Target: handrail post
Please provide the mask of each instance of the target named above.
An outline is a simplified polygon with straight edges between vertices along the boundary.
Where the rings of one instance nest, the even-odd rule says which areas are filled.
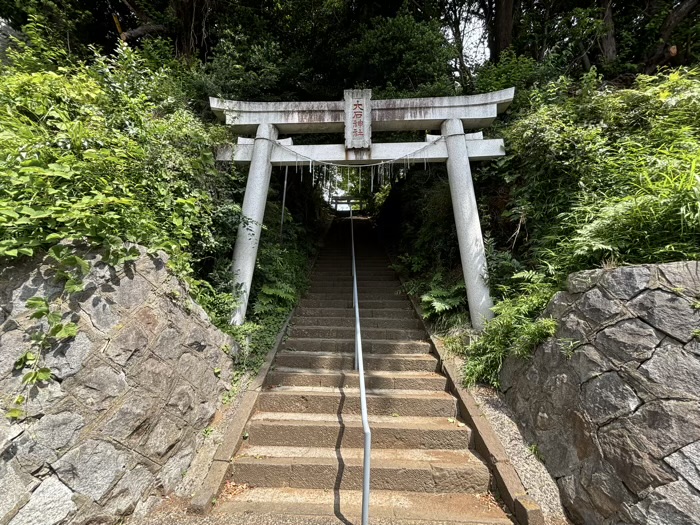
[[[355,316],[355,368],[358,372],[360,391],[361,413],[364,437],[363,470],[362,520],[362,525],[368,525],[370,486],[371,458],[371,431],[368,421],[363,359],[362,350],[361,333],[359,311],[359,302],[357,284],[357,274],[356,269],[352,204],[350,204],[350,219],[351,239],[352,261],[353,285],[353,305]]]

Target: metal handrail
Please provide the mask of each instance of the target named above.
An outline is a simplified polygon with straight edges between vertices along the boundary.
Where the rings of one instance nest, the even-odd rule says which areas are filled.
[[[363,358],[362,349],[357,282],[357,277],[355,256],[354,233],[352,207],[350,205],[350,218],[352,261],[353,285],[353,304],[355,316],[355,368],[358,372],[360,391],[361,414],[364,437],[363,472],[362,519],[362,525],[368,525],[370,486],[371,432],[368,420]]]

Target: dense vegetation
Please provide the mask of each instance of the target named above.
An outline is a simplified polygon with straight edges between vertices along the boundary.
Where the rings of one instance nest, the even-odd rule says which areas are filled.
[[[428,318],[447,334],[448,343],[467,357],[467,380],[497,383],[500,362],[510,352],[525,356],[537,342],[554,331],[554,323],[536,318],[569,272],[606,265],[697,258],[700,253],[700,218],[697,164],[700,150],[698,47],[700,43],[700,0],[584,1],[443,0],[368,2],[301,0],[281,2],[238,0],[146,0],[104,2],[83,0],[0,0],[0,14],[19,34],[0,65],[0,256],[4,260],[52,252],[67,271],[68,291],[80,288],[81,265],[71,250],[53,247],[87,245],[100,249],[115,263],[132,258],[126,240],[164,251],[218,326],[236,335],[243,347],[239,370],[253,370],[305,285],[305,272],[324,218],[320,188],[293,176],[288,189],[285,231],[279,236],[282,172],[274,170],[248,322],[241,328],[227,325],[236,300],[229,270],[245,183],[245,172],[214,162],[213,146],[232,139],[208,109],[208,96],[258,100],[337,100],[348,87],[372,87],[375,97],[436,96],[489,91],[515,85],[518,94],[511,109],[487,134],[505,138],[508,157],[475,168],[474,175],[487,246],[497,316],[480,338],[470,343],[463,282],[444,167],[415,166],[371,195],[382,235],[395,252],[397,265],[409,278],[409,290],[421,295]],[[358,173],[349,174],[344,189],[359,194]],[[370,194],[366,179],[361,193]]]
[[[322,223],[316,215],[306,220],[299,207],[318,207],[318,197],[291,184],[289,191],[295,203],[289,206],[282,237],[278,234],[281,207],[273,190],[264,223],[273,226],[264,232],[250,306],[249,322],[239,328],[228,325],[236,300],[230,266],[231,254],[241,216],[240,206],[246,178],[229,166],[216,166],[213,146],[230,139],[226,128],[206,121],[193,111],[187,90],[192,81],[183,65],[162,53],[161,41],[146,43],[141,50],[122,44],[109,56],[95,54],[89,62],[71,63],[63,49],[49,46],[42,26],[33,22],[24,28],[27,39],[11,50],[0,74],[0,207],[0,257],[4,260],[50,254],[65,284],[65,294],[80,292],[87,265],[80,255],[87,249],[100,251],[113,265],[128,262],[139,254],[129,243],[167,252],[171,268],[190,285],[192,295],[206,308],[215,324],[236,337],[242,345],[237,376],[255,369],[299,295],[304,290],[309,257],[317,245],[311,240]],[[54,318],[53,309],[42,297],[30,302],[37,318],[47,317],[50,327],[35,352],[28,352],[18,363],[28,383],[50,380],[50,370],[43,368],[39,355],[50,347],[42,343],[74,336],[76,326]],[[21,417],[18,407],[11,413]]]
[[[556,326],[550,319],[534,320],[571,272],[604,266],[700,258],[700,177],[697,166],[700,159],[700,71],[680,70],[652,77],[640,76],[629,90],[610,87],[592,71],[576,82],[565,76],[520,93],[520,105],[510,116],[509,121],[493,132],[505,138],[509,156],[480,168],[473,174],[481,193],[483,227],[487,230],[491,288],[499,301],[494,309],[497,315],[480,338],[466,348],[468,381],[484,380],[496,385],[501,361],[509,353],[527,356],[542,338],[552,334]],[[399,215],[403,225],[400,266],[414,276],[413,287],[420,293],[429,316],[441,315],[449,327],[461,323],[465,309],[454,229],[450,220],[450,194],[445,177],[420,174],[397,188],[396,200],[406,209]],[[510,59],[484,72],[480,80],[498,87],[500,78],[513,77],[498,70],[525,67],[522,60]],[[465,336],[450,342],[457,346],[465,344]]]

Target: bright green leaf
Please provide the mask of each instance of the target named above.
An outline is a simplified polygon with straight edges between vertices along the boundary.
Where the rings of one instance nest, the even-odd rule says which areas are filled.
[[[12,420],[18,420],[23,418],[25,414],[23,410],[17,408],[13,408],[13,409],[8,410],[5,414],[6,417]]]
[[[44,367],[39,369],[36,373],[36,381],[46,382],[52,379],[52,371],[48,368]]]
[[[59,332],[55,335],[56,339],[61,340],[67,339],[76,336],[78,332],[78,324],[72,323],[66,323]]]

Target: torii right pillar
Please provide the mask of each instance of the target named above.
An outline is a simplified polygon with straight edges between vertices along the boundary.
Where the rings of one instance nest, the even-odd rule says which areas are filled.
[[[483,238],[479,218],[463,124],[460,119],[451,119],[443,122],[441,129],[447,148],[447,170],[457,234],[471,320],[473,328],[479,331],[483,329],[485,322],[493,318],[492,302],[487,281],[487,266]]]

